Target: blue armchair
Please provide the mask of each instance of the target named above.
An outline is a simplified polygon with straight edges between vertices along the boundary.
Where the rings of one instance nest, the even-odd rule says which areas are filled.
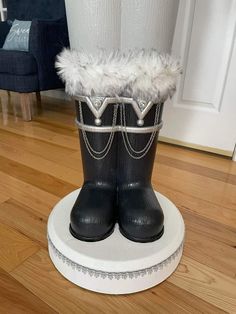
[[[29,52],[4,50],[0,49],[0,88],[4,90],[19,92],[21,95],[21,103],[22,113],[25,120],[31,120],[32,116],[31,112],[30,93],[34,92],[38,93],[45,90],[55,89],[63,87],[61,80],[59,79],[55,70],[55,57],[65,46],[69,46],[68,34],[66,17],[64,0],[7,0],[7,21],[0,23],[0,48],[3,46],[6,37],[10,29],[10,25],[9,21],[13,21],[15,19],[32,21],[29,39]]]

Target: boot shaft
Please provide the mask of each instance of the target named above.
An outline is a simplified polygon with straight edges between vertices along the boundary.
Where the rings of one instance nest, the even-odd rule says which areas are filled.
[[[114,184],[116,181],[117,159],[117,135],[115,131],[112,135],[111,132],[100,133],[95,131],[85,132],[81,129],[79,129],[80,144],[83,168],[84,178],[84,182],[92,182],[96,181],[98,185],[99,184],[106,184],[110,183]],[[76,109],[77,121],[86,125],[92,126],[96,128],[97,126],[95,122],[96,118],[89,108],[86,103],[79,104],[79,101],[76,101]],[[106,126],[111,126],[114,115],[115,105],[107,106],[107,107],[102,116],[101,123],[101,127]],[[96,152],[102,152],[101,154],[97,154]]]
[[[84,177],[85,182],[95,180],[103,184],[108,182],[122,184],[126,184],[142,182],[142,184],[150,184],[153,167],[156,151],[158,132],[143,133],[143,128],[147,127],[151,127],[156,124],[160,124],[162,115],[163,104],[159,105],[154,104],[145,117],[142,126],[137,126],[137,121],[140,121],[137,116],[133,108],[130,104],[109,104],[104,111],[100,119],[96,118],[87,104],[76,101],[76,106],[77,122],[90,126],[90,131],[87,132],[81,129],[79,131]],[[112,126],[117,127],[122,126],[123,130],[111,132]],[[126,132],[126,128],[133,127],[139,133]],[[108,127],[110,131],[100,132],[104,127]],[[100,124],[99,127],[96,122],[99,120]]]
[[[154,104],[143,120],[143,126],[139,128],[141,133],[128,133],[126,134],[119,132],[118,137],[118,150],[119,154],[118,159],[117,180],[119,187],[129,185],[150,185],[154,162],[156,154],[156,150],[159,131],[155,133],[142,133],[142,128],[155,126],[155,123],[160,124],[161,122],[163,108],[163,104],[158,105]],[[125,109],[125,117],[127,126],[137,127],[137,117],[132,107],[126,104]]]

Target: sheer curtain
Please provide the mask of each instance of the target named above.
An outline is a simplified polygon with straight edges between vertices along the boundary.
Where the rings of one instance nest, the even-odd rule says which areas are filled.
[[[98,48],[113,49],[120,49],[124,50],[132,48],[154,48],[161,52],[170,52],[175,26],[179,1],[177,0],[66,0],[66,6],[71,48],[93,51]]]

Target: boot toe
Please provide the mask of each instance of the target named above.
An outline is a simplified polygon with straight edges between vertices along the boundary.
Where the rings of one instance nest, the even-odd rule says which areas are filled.
[[[70,231],[73,236],[74,237],[80,240],[90,242],[99,241],[104,239],[110,235],[113,231],[114,226],[113,225],[113,224],[109,225],[105,222],[95,223],[97,222],[90,222],[78,221],[78,220],[74,223],[73,224],[73,220],[71,220],[70,227]]]
[[[112,232],[114,228],[115,223],[114,202],[115,193],[111,190],[105,190],[101,189],[97,188],[86,188],[82,189],[73,207],[71,212],[70,223],[70,231],[72,235],[78,239],[85,241],[97,241],[102,240],[109,236]]]
[[[164,231],[164,217],[163,212],[157,199],[152,189],[148,191],[144,189],[140,189],[136,190],[126,191],[122,197],[120,194],[119,213],[119,224],[121,233],[127,238],[133,241],[138,242],[151,242],[156,240],[161,237]]]

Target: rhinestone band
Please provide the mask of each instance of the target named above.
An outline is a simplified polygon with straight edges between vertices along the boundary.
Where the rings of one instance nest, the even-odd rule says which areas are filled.
[[[71,260],[61,253],[55,246],[52,242],[49,236],[48,237],[48,244],[49,246],[52,250],[54,255],[64,263],[65,263],[74,270],[81,272],[84,274],[88,274],[89,276],[94,277],[93,276],[97,278],[100,277],[103,279],[109,278],[108,279],[112,280],[117,279],[115,280],[126,279],[132,279],[140,277],[144,277],[146,275],[150,275],[154,272],[156,272],[160,271],[165,267],[169,265],[170,263],[181,255],[183,248],[183,241],[177,249],[173,254],[163,261],[155,265],[148,268],[133,271],[121,272],[108,272],[94,269],[86,267],[75,262]]]

